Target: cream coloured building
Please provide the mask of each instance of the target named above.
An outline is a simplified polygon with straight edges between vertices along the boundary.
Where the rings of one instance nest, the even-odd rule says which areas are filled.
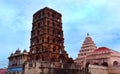
[[[120,66],[120,53],[116,51],[106,47],[101,47],[97,48],[95,45],[94,41],[92,39],[88,33],[87,36],[84,41],[82,45],[81,49],[76,60],[75,61],[76,63],[82,65],[84,67],[88,67],[89,64],[95,65],[106,66],[111,67]]]

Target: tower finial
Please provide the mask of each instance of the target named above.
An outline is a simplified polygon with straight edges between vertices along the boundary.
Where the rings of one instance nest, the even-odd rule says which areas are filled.
[[[89,33],[87,33],[87,36],[89,36]]]

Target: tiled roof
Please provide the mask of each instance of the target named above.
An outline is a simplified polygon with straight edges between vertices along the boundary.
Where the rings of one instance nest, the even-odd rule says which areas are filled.
[[[94,50],[94,52],[106,51],[110,51],[110,49],[106,47],[101,47],[99,48]]]

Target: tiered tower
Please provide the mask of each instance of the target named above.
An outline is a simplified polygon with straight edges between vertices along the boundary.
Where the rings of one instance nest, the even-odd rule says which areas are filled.
[[[92,53],[90,52],[93,52],[96,48],[97,50],[97,48],[94,42],[88,33],[87,32],[87,37],[85,39],[83,43],[80,51],[78,55],[78,57],[75,61],[80,64],[83,65],[85,65],[86,60],[86,56],[90,54]]]
[[[35,60],[43,61],[52,62],[67,62],[68,60],[68,55],[64,49],[64,41],[62,27],[62,21],[61,19],[62,15],[54,10],[51,9],[47,7],[44,8],[36,12],[33,16],[33,21],[32,25],[31,38],[30,53],[30,59]]]

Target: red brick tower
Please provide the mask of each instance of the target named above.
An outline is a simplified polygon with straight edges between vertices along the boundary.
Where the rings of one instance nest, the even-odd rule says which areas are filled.
[[[64,49],[64,41],[63,34],[62,25],[62,21],[61,19],[62,15],[54,10],[47,7],[44,8],[36,12],[33,16],[33,21],[32,25],[31,38],[30,53],[30,59],[42,61],[53,62],[68,62],[68,55]]]

